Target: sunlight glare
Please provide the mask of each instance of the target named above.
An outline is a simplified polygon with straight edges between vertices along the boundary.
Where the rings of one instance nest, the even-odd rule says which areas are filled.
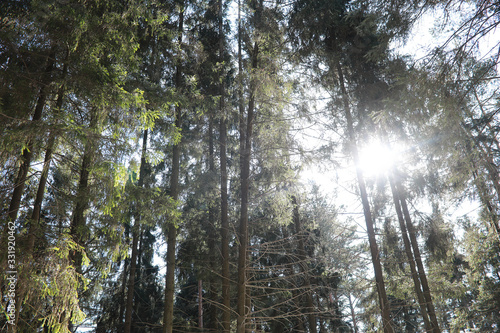
[[[389,147],[389,146],[378,141],[373,141],[359,150],[359,161],[358,165],[363,172],[364,175],[368,177],[376,177],[385,174],[396,162],[399,158],[402,150],[395,146]]]

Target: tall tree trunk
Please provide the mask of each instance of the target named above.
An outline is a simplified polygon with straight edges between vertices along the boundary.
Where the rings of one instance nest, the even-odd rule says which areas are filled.
[[[70,235],[72,239],[81,249],[72,250],[69,254],[69,259],[74,268],[77,273],[82,274],[82,267],[83,255],[81,251],[85,251],[85,247],[88,236],[86,223],[85,212],[89,204],[89,183],[90,169],[94,159],[98,129],[99,129],[99,111],[93,106],[90,107],[90,121],[81,165],[80,176],[76,197],[76,202],[70,226]],[[70,320],[67,327],[71,332],[73,329],[73,325]]]
[[[321,297],[319,293],[317,293],[315,299],[316,297],[316,301],[319,307],[319,309],[320,315],[318,316],[319,324],[319,333],[324,333],[325,331],[325,319],[324,312],[325,312],[324,308],[321,304]]]
[[[217,249],[216,242],[216,237],[217,231],[216,226],[217,206],[215,201],[210,198],[210,202],[209,202],[207,242],[209,250],[209,266],[210,272],[216,272],[218,269],[216,263],[216,253]],[[215,176],[216,172],[215,167],[214,127],[214,118],[213,114],[210,114],[209,119],[209,128],[208,132],[209,140],[209,149],[208,168],[211,175]],[[217,309],[213,302],[209,302],[207,305],[207,318],[205,326],[210,330],[217,331]],[[211,273],[208,276],[208,299],[215,301],[217,299],[215,275]]]
[[[204,313],[203,312],[203,283],[201,279],[199,279],[198,282],[198,326],[199,332],[203,332],[204,323],[203,318]]]
[[[230,230],[228,214],[228,186],[227,163],[227,155],[226,151],[227,139],[227,121],[223,113],[220,122],[220,157],[221,179],[221,245],[222,267],[222,303],[223,307],[222,312],[222,328],[224,333],[229,333],[231,324],[230,288],[230,274],[229,241],[229,232]]]
[[[219,126],[220,144],[220,158],[221,180],[221,245],[222,267],[222,329],[224,333],[229,333],[231,321],[230,294],[230,276],[229,253],[229,231],[228,208],[228,190],[227,161],[227,124],[225,108],[225,95],[224,76],[220,83],[220,95],[219,106],[220,122]],[[219,63],[223,62],[224,43],[223,22],[223,2],[220,0],[218,1],[219,27]],[[239,43],[239,48],[242,46]]]
[[[38,187],[33,206],[33,211],[31,217],[27,238],[27,244],[25,252],[25,261],[28,265],[26,267],[27,271],[25,276],[20,277],[18,293],[18,300],[16,303],[16,320],[19,320],[20,316],[20,307],[28,287],[28,280],[31,275],[31,268],[29,268],[33,261],[36,238],[41,236],[42,232],[40,222],[41,207],[45,193],[45,191],[49,170],[53,152],[56,145],[56,129],[51,129],[48,137],[43,166]],[[64,85],[61,85],[58,91],[56,105],[56,112],[58,112],[62,107],[64,92]],[[63,73],[65,73],[67,68],[66,63],[63,69]]]
[[[167,270],[166,277],[165,300],[164,329],[164,333],[171,333],[173,329],[173,316],[174,298],[175,276],[175,255],[177,231],[176,227],[173,223],[168,226],[167,237]],[[175,202],[178,198],[179,161],[180,151],[179,144],[175,144],[173,148],[172,174],[170,184],[170,195]],[[180,109],[176,108],[176,125],[180,126]]]
[[[96,110],[95,107],[91,107],[90,112],[90,122],[81,164],[79,184],[77,191],[75,208],[73,212],[73,216],[70,227],[70,234],[75,243],[81,246],[85,246],[86,234],[86,223],[84,214],[89,204],[89,181],[90,169],[94,158],[95,150],[95,136],[97,132],[98,126],[99,111]],[[77,272],[81,273],[82,255],[80,251],[72,251],[70,258]]]
[[[37,191],[34,202],[30,228],[28,232],[28,244],[26,252],[29,260],[33,254],[34,246],[37,235],[40,231],[40,218],[42,202],[44,197],[47,180],[53,153],[56,143],[57,132],[55,128],[52,128],[49,132],[43,166]],[[63,67],[61,85],[58,90],[57,94],[57,98],[55,106],[55,117],[61,112],[65,93],[65,85],[64,81],[66,77],[68,68],[67,61],[69,54],[69,50],[67,50]]]
[[[296,245],[292,243],[292,238],[289,233],[289,228],[291,229],[292,235],[295,233],[292,229],[293,225],[285,225],[281,227],[283,239],[288,240],[289,246],[285,249],[285,253],[290,252],[290,255],[286,255],[285,262],[281,264],[285,266],[285,274],[289,279],[289,287],[291,294],[291,300],[294,306],[290,305],[293,310],[292,312],[297,314],[290,319],[290,321],[293,325],[293,332],[305,332],[304,318],[300,310],[303,307],[300,287],[298,284],[299,279],[297,279],[295,270],[294,270],[296,263],[296,259],[294,251]],[[284,331],[283,325],[280,321],[276,321],[279,325],[279,330]],[[274,313],[273,317],[278,316]],[[275,313],[278,312],[275,308]]]
[[[244,146],[240,147],[241,161],[241,173],[240,177],[241,191],[241,203],[239,233],[239,242],[238,273],[237,310],[238,314],[237,325],[237,333],[244,333],[249,310],[246,305],[247,266],[248,256],[248,208],[249,194],[250,172],[251,147],[252,139],[253,123],[255,103],[255,79],[251,79],[249,101],[246,120],[246,127],[242,133],[245,137]],[[254,43],[252,55],[252,69],[256,69],[258,65],[258,57],[259,49],[257,43]]]
[[[136,294],[137,282],[142,281],[142,275],[144,271],[144,267],[142,265],[143,256],[144,236],[145,232],[149,230],[148,227],[141,224],[139,228],[140,230],[139,234],[138,247],[137,257],[136,272],[135,278],[136,282],[134,285],[134,298]],[[137,319],[132,316],[131,327],[132,332],[136,331],[135,326],[137,320],[142,321],[142,315],[139,311],[140,302],[135,297],[135,301],[133,306],[133,310],[136,314]]]
[[[173,224],[168,225],[167,238],[167,270],[166,277],[165,300],[164,329],[164,333],[172,333],[173,327],[174,288],[175,286],[175,251],[176,247],[177,227]],[[178,143],[173,148],[172,172],[170,184],[170,194],[173,200],[178,201],[178,185],[180,161],[180,148]],[[176,121],[175,119],[176,126],[180,126],[181,112],[178,107],[176,110]]]
[[[140,221],[135,220],[132,230],[133,239],[132,242],[132,250],[130,262],[130,268],[128,282],[126,303],[125,310],[124,333],[131,333],[132,323],[133,301],[134,297],[135,287],[135,279],[137,264],[138,241],[139,237],[140,230]]]
[[[432,332],[432,326],[429,320],[429,318],[426,305],[426,301],[422,291],[420,279],[416,267],[415,260],[407,230],[400,202],[400,199],[397,192],[393,175],[389,175],[389,181],[396,211],[400,227],[404,245],[410,268],[411,274],[414,284],[414,288],[419,304],[420,309],[424,322],[426,332]]]
[[[337,62],[337,69],[342,95],[347,124],[348,138],[350,142],[350,150],[356,167],[356,171],[365,220],[368,236],[370,249],[375,276],[375,280],[378,294],[381,311],[383,328],[385,333],[393,333],[394,331],[390,313],[390,308],[386,293],[382,267],[380,261],[380,254],[376,240],[373,223],[364,176],[359,166],[359,157],[352,115],[350,109],[349,100],[345,86],[344,77],[341,65]]]
[[[165,307],[163,329],[163,333],[172,333],[173,329],[174,313],[175,270],[177,226],[172,223],[168,226],[167,237],[167,252],[166,259],[167,263],[165,295]],[[179,193],[180,154],[180,141],[173,146],[172,157],[172,172],[170,182],[170,197],[177,202]],[[178,42],[180,47],[182,47],[182,42],[184,18],[184,2],[182,2],[180,8],[178,27]],[[181,89],[181,84],[182,72],[181,68],[180,59],[178,59],[175,78],[176,89]],[[175,127],[181,129],[181,107],[175,106]]]
[[[224,118],[220,120],[220,136],[221,190],[221,245],[222,267],[222,303],[223,307],[222,312],[222,327],[224,333],[230,333],[231,316],[230,295],[230,274],[229,241],[229,232],[230,230],[228,214],[228,195],[227,156],[226,152],[227,136],[227,122],[223,114]]]
[[[422,286],[423,294],[427,305],[427,309],[431,323],[433,333],[441,333],[439,326],[436,315],[434,306],[431,295],[430,290],[428,283],[417,240],[416,235],[416,231],[413,225],[411,217],[407,206],[406,201],[405,193],[399,181],[395,187],[400,200],[401,206],[408,231],[410,237],[411,245],[413,250],[421,284]]]
[[[121,321],[124,319],[124,315],[126,306],[126,291],[127,281],[128,273],[127,275],[128,270],[129,260],[125,258],[123,261],[124,262],[122,278],[122,282],[120,290],[120,297],[123,301],[124,302],[119,302],[118,316],[120,324],[120,330],[124,330],[124,321]],[[127,240],[130,234],[130,227],[129,225],[125,225],[125,236]]]
[[[222,267],[222,303],[223,307],[222,312],[222,325],[224,333],[229,333],[230,331],[231,318],[230,295],[230,286],[229,243],[229,232],[230,230],[228,214],[228,190],[227,161],[226,144],[227,146],[227,121],[224,113],[220,113],[222,114],[220,121],[220,157],[221,179],[221,245]]]
[[[139,211],[139,207],[135,207],[134,218],[134,224],[132,228],[132,236],[133,234],[130,270],[128,281],[127,297],[126,302],[125,312],[124,333],[131,333],[132,323],[133,302],[135,289],[135,282],[138,254],[138,248],[139,236],[141,233],[141,212]],[[144,179],[146,175],[146,156],[148,136],[148,131],[146,128],[143,132],[143,142],[142,147],[141,160],[138,183],[138,187],[142,188],[144,184]]]
[[[246,247],[247,227],[246,223],[248,216],[243,220],[243,207],[247,208],[247,204],[243,202],[244,183],[247,184],[243,179],[243,166],[245,162],[245,145],[246,141],[245,116],[243,94],[243,77],[242,44],[241,7],[241,0],[238,0],[238,95],[239,117],[239,145],[240,161],[241,209],[240,224],[238,232],[239,248],[238,264],[237,287],[237,322],[236,333],[245,333],[245,308],[246,286]],[[245,239],[241,239],[243,235]]]
[[[56,135],[54,130],[51,130],[48,137],[43,166],[38,187],[33,206],[33,210],[30,223],[30,227],[28,233],[28,244],[26,252],[29,259],[33,254],[35,241],[40,232],[40,220],[41,208],[45,192],[46,185],[53,152],[56,145]],[[60,94],[56,103],[57,104],[56,108],[59,109],[62,105],[62,95]]]
[[[293,219],[295,230],[296,237],[298,238],[298,257],[300,265],[300,268],[304,276],[304,291],[306,299],[306,312],[308,320],[309,328],[309,333],[316,333],[317,331],[316,317],[314,311],[314,307],[311,287],[310,280],[307,263],[306,261],[307,259],[304,242],[305,233],[302,227],[300,217],[299,208],[296,197],[292,196],[293,215]]]
[[[23,149],[20,168],[14,183],[14,187],[8,211],[8,216],[11,221],[15,221],[17,217],[25,185],[33,154],[34,143],[35,139],[29,139],[26,144],[26,148]],[[50,75],[53,69],[55,57],[54,53],[51,53],[47,60],[47,66],[41,81],[41,85],[32,120],[35,123],[41,119],[44,107],[49,93],[48,88],[50,81]]]

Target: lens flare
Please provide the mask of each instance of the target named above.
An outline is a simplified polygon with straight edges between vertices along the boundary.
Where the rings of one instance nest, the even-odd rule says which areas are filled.
[[[367,177],[374,177],[383,175],[392,168],[399,159],[401,155],[402,151],[400,147],[396,145],[388,145],[377,141],[373,141],[359,150],[359,157],[358,166]]]

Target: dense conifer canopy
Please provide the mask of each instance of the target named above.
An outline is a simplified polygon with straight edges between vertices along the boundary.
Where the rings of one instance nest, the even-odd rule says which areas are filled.
[[[492,1],[237,0],[158,0],[136,1],[25,0],[0,2],[0,332],[61,332],[257,332],[498,332],[500,324],[500,161],[499,38],[500,6]],[[421,22],[433,22],[432,40],[418,38],[429,28]]]

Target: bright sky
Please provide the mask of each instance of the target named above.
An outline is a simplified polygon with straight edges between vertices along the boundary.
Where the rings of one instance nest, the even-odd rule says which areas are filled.
[[[354,169],[354,165],[350,158],[337,150],[334,154],[339,165],[335,166],[319,165],[315,164],[309,166],[303,171],[302,176],[304,183],[314,183],[320,187],[323,193],[327,194],[334,205],[339,208],[340,219],[350,219],[358,225],[360,232],[364,232],[365,228],[363,212],[359,197],[357,193],[357,181]],[[411,36],[404,45],[396,43],[392,46],[400,53],[410,55],[417,61],[425,57],[433,48],[446,42],[452,33],[452,29],[442,29],[441,25],[444,20],[442,11],[434,11],[426,14],[414,25]],[[405,147],[396,144],[391,149],[377,142],[373,142],[365,147],[360,147],[360,166],[368,180],[381,176],[394,163],[396,158],[403,158]],[[444,215],[451,219],[466,215],[476,218],[479,211],[479,204],[475,202],[464,202],[457,208],[453,202],[442,203],[441,209]],[[500,40],[500,30],[492,30],[488,36],[482,40],[479,46],[479,51],[484,55],[498,52],[498,44]],[[318,147],[325,143],[321,137],[322,128],[318,126],[309,128],[304,135],[305,144],[307,148]],[[425,198],[416,203],[418,209],[430,214],[433,208]],[[448,22],[459,22],[464,12],[460,10],[450,17]]]

